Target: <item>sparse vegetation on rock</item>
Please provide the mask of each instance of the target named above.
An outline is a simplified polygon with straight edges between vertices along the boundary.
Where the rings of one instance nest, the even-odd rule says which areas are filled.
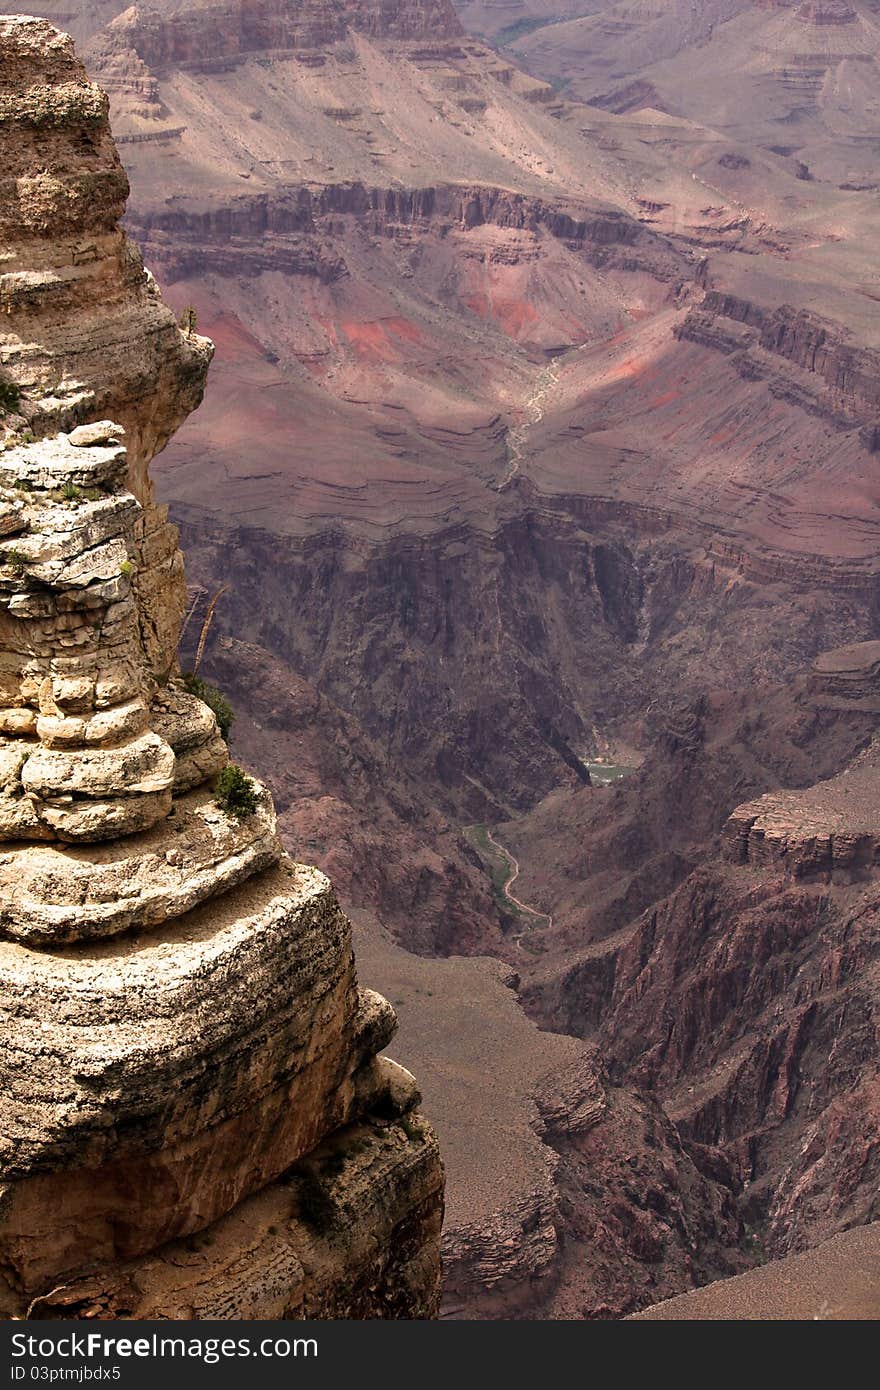
[[[215,800],[217,805],[229,815],[241,820],[252,814],[258,807],[258,798],[253,781],[236,765],[230,763],[219,774],[215,787]]]
[[[13,413],[17,410],[20,403],[20,393],[19,388],[5,377],[0,377],[0,416]]]
[[[3,562],[16,572],[21,573],[25,570],[26,558],[16,547],[10,547],[3,552]]]
[[[191,673],[184,676],[183,682],[187,691],[201,700],[214,712],[222,738],[228,743],[232,724],[235,718],[234,710],[224,694],[217,688],[196,675]]]

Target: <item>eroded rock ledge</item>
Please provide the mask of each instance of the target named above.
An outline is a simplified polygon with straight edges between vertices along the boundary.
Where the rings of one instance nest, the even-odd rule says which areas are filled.
[[[325,876],[284,856],[268,791],[251,778],[253,806],[236,814],[215,795],[214,780],[229,758],[213,712],[181,682],[175,656],[185,591],[176,534],[152,499],[148,462],[201,397],[212,346],[180,330],[117,224],[127,189],[107,124],[107,100],[85,77],[70,40],[39,19],[0,19],[0,228],[7,248],[0,285],[0,815],[0,1316],[429,1317],[437,1314],[443,1178],[435,1137],[419,1114],[415,1080],[381,1053],[397,1028],[393,1008],[380,996],[357,986],[349,924]]]
[[[774,791],[736,808],[724,826],[726,856],[736,863],[747,863],[754,867],[775,867],[798,879],[822,878],[847,882],[869,871],[880,861],[880,750],[874,744],[842,774],[806,789]]]

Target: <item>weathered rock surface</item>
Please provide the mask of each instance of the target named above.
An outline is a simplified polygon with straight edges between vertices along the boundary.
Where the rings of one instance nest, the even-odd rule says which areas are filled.
[[[157,671],[170,669],[174,659],[173,638],[184,601],[182,567],[164,509],[154,505],[147,464],[200,399],[211,348],[205,339],[184,336],[118,225],[129,187],[110,135],[105,96],[72,61],[69,40],[42,22],[4,20],[0,38],[0,118],[8,159],[4,167],[0,221],[5,250],[0,295],[5,317],[0,341],[4,376],[18,392],[17,414],[2,419],[3,433],[14,437],[15,420],[40,438],[90,422],[88,436],[74,436],[74,447],[86,448],[112,440],[118,425],[126,429],[128,485],[142,506],[131,541],[141,575],[140,618],[147,655]],[[108,435],[94,428],[93,421],[107,421]]]
[[[0,855],[0,934],[33,945],[55,945],[150,927],[177,916],[278,861],[274,814],[268,796],[261,794],[256,810],[239,826],[220,810],[203,788],[174,802],[171,841],[164,822],[150,830],[77,855],[50,844],[31,850],[25,861],[14,851]]]
[[[381,996],[357,987],[349,924],[323,874],[285,858],[269,792],[249,778],[250,801],[236,807],[209,786],[229,758],[212,710],[182,687],[175,656],[182,612],[182,561],[173,531],[153,504],[147,464],[201,394],[211,347],[179,330],[117,225],[127,187],[108,131],[106,98],[87,82],[69,40],[41,20],[0,19],[0,136],[8,185],[1,230],[11,245],[0,286],[5,314],[0,346],[7,389],[0,468],[0,838],[0,1015],[0,1310],[7,1316],[314,1317],[430,1317],[437,1312],[443,1179],[435,1138],[415,1110],[420,1098],[411,1074],[379,1054],[396,1030],[395,1012]],[[182,1277],[179,1240],[218,1244],[218,1260]]]
[[[375,1119],[342,1128],[282,1179],[243,1201],[230,1214],[191,1239],[171,1242],[151,1255],[72,1280],[34,1300],[30,1318],[257,1318],[427,1318],[437,1315],[437,1255],[442,1207],[442,1169],[435,1137],[419,1116],[407,1115],[401,1121]]]
[[[796,878],[857,876],[871,870],[880,858],[880,768],[875,754],[832,779],[803,791],[775,791],[735,809],[723,830],[726,852],[734,862],[782,869]]]
[[[858,708],[880,714],[880,642],[870,641],[850,645],[820,654],[813,663],[808,685],[809,696],[818,707],[837,709]]]

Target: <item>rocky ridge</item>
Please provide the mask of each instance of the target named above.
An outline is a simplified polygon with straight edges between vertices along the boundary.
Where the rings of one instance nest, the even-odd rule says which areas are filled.
[[[148,463],[201,396],[211,344],[179,329],[117,223],[128,188],[109,133],[106,97],[88,82],[68,39],[42,20],[0,20],[0,127],[4,157],[2,382],[4,447],[0,457],[2,679],[0,948],[4,1015],[0,1307],[7,1316],[433,1316],[438,1299],[442,1173],[435,1137],[416,1111],[419,1095],[411,1074],[380,1054],[397,1026],[391,1005],[356,982],[349,925],[326,877],[283,854],[269,792],[252,778],[243,805],[210,790],[229,757],[213,713],[182,684],[175,656],[185,590],[176,534],[152,500]],[[209,1264],[188,1256],[216,1242],[223,1256]]]
[[[724,826],[725,850],[732,862],[777,867],[795,878],[820,878],[832,881],[853,879],[873,869],[880,854],[880,775],[876,749],[834,778],[804,790],[770,792],[735,809]]]
[[[109,25],[115,37],[129,44],[148,67],[161,70],[169,66],[192,65],[198,69],[219,63],[233,65],[255,52],[296,53],[315,63],[309,50],[319,50],[355,32],[404,40],[459,39],[464,33],[450,0],[425,4],[412,0],[391,7],[378,0],[360,0],[344,7],[327,5],[324,0],[310,0],[292,7],[275,0],[263,0],[244,9],[236,4],[198,2],[188,6],[136,5],[125,11]]]
[[[516,997],[517,973],[493,959],[417,957],[395,945],[369,913],[354,914],[358,955],[376,976],[387,981],[401,1019],[400,1047],[417,1068],[448,1169],[447,1210],[443,1235],[443,1316],[453,1318],[591,1318],[617,1316],[682,1289],[743,1267],[736,1246],[739,1228],[729,1176],[711,1151],[683,1143],[652,1097],[612,1081],[595,1047],[537,1026],[525,1016]]]

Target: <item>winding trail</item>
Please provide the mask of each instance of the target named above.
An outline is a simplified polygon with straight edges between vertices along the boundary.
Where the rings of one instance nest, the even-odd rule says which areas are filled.
[[[486,830],[486,837],[490,842],[507,861],[512,870],[502,889],[503,896],[523,912],[532,917],[543,920],[548,928],[552,928],[553,922],[552,914],[546,913],[535,909],[520,899],[510,891],[512,886],[520,874],[520,867],[518,861],[512,853],[499,843],[487,825]]]

